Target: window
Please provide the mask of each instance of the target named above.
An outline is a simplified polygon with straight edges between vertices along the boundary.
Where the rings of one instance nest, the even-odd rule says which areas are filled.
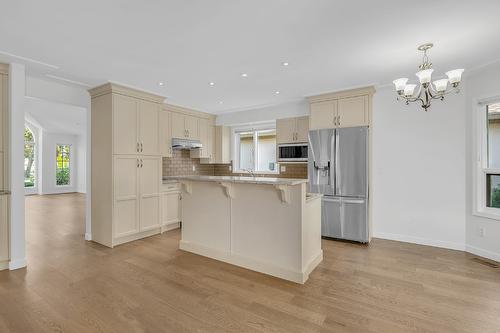
[[[24,188],[32,188],[36,187],[36,156],[35,151],[36,147],[35,142],[35,138],[32,130],[25,125],[24,138]]]
[[[487,128],[486,132],[487,138],[487,168],[485,169],[486,177],[486,207],[500,208],[500,131],[500,103],[493,104],[487,105],[487,114],[486,118],[487,124],[486,123]]]
[[[475,201],[475,214],[497,219],[500,219],[500,102],[496,102],[480,105],[477,124],[478,142],[478,155],[475,180],[477,189]]]
[[[247,130],[235,131],[235,145],[236,147],[235,172],[246,170],[263,173],[277,173],[276,158],[276,132],[275,127],[271,129]]]
[[[70,154],[71,146],[66,144],[61,145],[59,143],[56,147],[56,186],[66,186],[70,185]]]

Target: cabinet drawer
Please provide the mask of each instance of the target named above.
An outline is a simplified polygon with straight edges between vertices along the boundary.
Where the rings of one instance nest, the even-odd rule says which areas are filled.
[[[180,190],[180,183],[168,183],[164,184],[161,184],[160,189],[161,192],[165,192],[178,191]]]

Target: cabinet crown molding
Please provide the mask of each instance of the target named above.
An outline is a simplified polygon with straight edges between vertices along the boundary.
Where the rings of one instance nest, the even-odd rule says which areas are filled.
[[[215,115],[204,112],[175,105],[171,104],[164,103],[163,105],[163,109],[164,111],[168,111],[190,115],[197,117],[215,121],[216,116]]]
[[[3,74],[8,75],[9,73],[9,66],[8,64],[0,63],[0,74]]]
[[[347,90],[328,93],[312,96],[306,97],[309,103],[319,102],[338,99],[343,98],[355,97],[360,96],[367,95],[371,97],[375,92],[374,86],[370,86],[366,87]]]
[[[119,94],[149,101],[157,103],[163,103],[166,98],[163,96],[158,95],[122,85],[111,82],[106,83],[88,90],[91,98],[94,98],[111,93],[115,93]]]

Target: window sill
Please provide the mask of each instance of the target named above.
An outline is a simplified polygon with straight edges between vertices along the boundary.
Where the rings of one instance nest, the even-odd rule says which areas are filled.
[[[485,218],[487,218],[500,221],[500,209],[496,209],[494,208],[492,209],[485,209],[480,211],[476,211],[471,215]]]

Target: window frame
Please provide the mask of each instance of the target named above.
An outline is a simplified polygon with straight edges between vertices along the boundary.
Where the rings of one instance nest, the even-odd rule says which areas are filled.
[[[54,183],[56,188],[65,188],[72,187],[73,185],[73,169],[72,154],[73,156],[72,150],[73,144],[63,143],[56,143],[55,146],[55,150],[56,154],[55,159],[55,164]],[[68,184],[60,185],[57,184],[57,172],[58,168],[57,155],[57,147],[60,146],[68,146],[69,148],[69,182]]]
[[[271,130],[276,130],[276,122],[274,121],[272,122],[267,122],[256,124],[251,124],[243,125],[231,128],[232,144],[232,158],[233,164],[232,173],[236,173],[239,174],[243,173],[247,173],[247,171],[240,168],[240,147],[239,142],[240,140],[239,133],[246,132],[253,132],[254,155],[253,162],[255,170],[258,165],[258,132],[262,131]],[[254,173],[258,175],[278,175],[280,171],[279,165],[277,161],[277,153],[275,149],[276,167],[276,171],[263,171],[253,170]]]
[[[475,157],[473,163],[473,185],[474,189],[473,194],[473,215],[498,220],[500,220],[500,208],[490,207],[487,206],[487,175],[490,174],[500,175],[500,169],[488,167],[488,147],[487,124],[487,105],[491,104],[500,103],[500,96],[496,96],[480,100],[475,103],[473,122],[473,137],[475,141],[473,153]]]

